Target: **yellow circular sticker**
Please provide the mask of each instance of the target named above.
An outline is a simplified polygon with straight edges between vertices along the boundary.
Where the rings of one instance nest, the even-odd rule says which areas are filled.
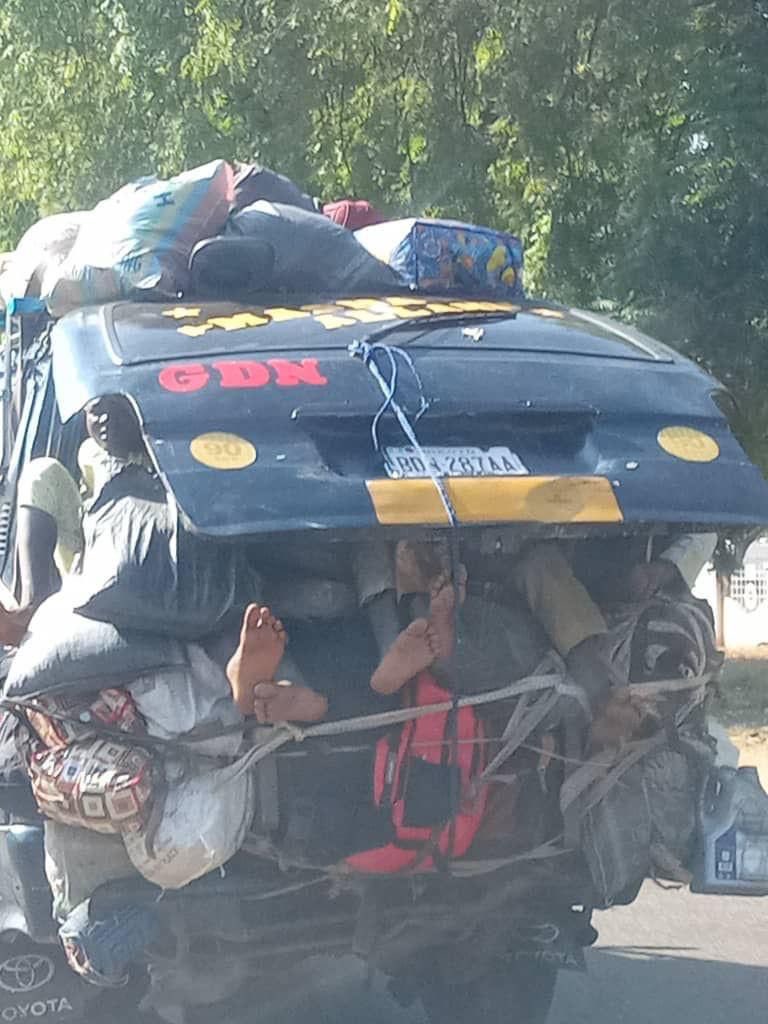
[[[195,460],[210,468],[222,470],[237,470],[245,468],[253,464],[257,457],[257,451],[253,444],[247,440],[234,434],[223,432],[211,432],[200,435],[192,440],[190,444],[190,452]]]
[[[713,461],[718,458],[720,451],[717,441],[709,435],[693,428],[678,426],[664,428],[658,432],[657,439],[660,447],[669,454],[684,461],[699,462],[703,463]]]

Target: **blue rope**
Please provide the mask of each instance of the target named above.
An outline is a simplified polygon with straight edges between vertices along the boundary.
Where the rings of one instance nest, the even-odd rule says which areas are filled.
[[[459,525],[457,514],[443,481],[434,471],[419,441],[408,415],[398,400],[399,375],[398,358],[410,372],[417,388],[419,399],[419,408],[413,418],[417,421],[427,410],[430,404],[425,397],[423,383],[409,354],[402,348],[381,343],[370,343],[360,339],[349,346],[349,355],[362,361],[371,374],[382,392],[383,401],[372,422],[371,431],[374,448],[377,452],[382,451],[378,433],[381,421],[387,410],[392,412],[409,443],[422,459],[440,496],[451,526],[455,528]],[[386,360],[389,375],[385,376],[376,357],[381,357]]]
[[[459,628],[459,593],[458,570],[459,563],[458,516],[443,481],[434,471],[420,444],[413,425],[397,399],[398,383],[398,358],[404,362],[415,380],[420,400],[416,420],[420,418],[428,408],[422,382],[411,358],[402,348],[381,343],[372,343],[361,340],[352,343],[349,347],[350,356],[361,360],[372,375],[382,392],[383,402],[375,416],[371,426],[373,444],[376,451],[381,450],[378,433],[381,420],[388,409],[392,412],[409,443],[422,459],[439,494],[452,530],[450,549],[452,583],[454,592],[454,633],[456,646],[461,643],[461,632]],[[456,715],[458,707],[458,691],[455,678],[451,672],[450,686],[453,708],[453,718],[451,730],[451,757],[455,760],[457,751],[456,740]],[[451,774],[451,800],[453,806],[459,806],[459,781]],[[386,358],[390,373],[388,378],[384,376],[375,358],[380,354]],[[452,848],[454,839],[454,818],[451,822],[450,844]]]

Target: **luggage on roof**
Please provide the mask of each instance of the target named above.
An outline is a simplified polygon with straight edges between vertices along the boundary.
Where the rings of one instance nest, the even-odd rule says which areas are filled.
[[[488,228],[451,221],[425,218],[410,218],[362,228],[355,235],[367,250],[397,271],[404,283],[421,291],[460,292],[467,294],[497,294],[512,298],[523,296],[522,278],[523,260],[521,243],[512,235]]]
[[[322,211],[324,215],[336,223],[352,231],[376,224],[382,223],[387,220],[386,216],[378,211],[367,200],[343,199],[323,205]]]
[[[219,232],[223,228],[233,200],[233,172],[228,162],[217,160],[167,180],[145,177],[129,184],[99,204],[86,219],[66,262],[47,273],[41,289],[51,314],[58,316],[84,305],[143,295],[173,297],[187,286],[189,256],[196,243]]]
[[[397,279],[392,269],[369,253],[350,232],[321,214],[312,213],[290,205],[260,201],[231,216],[226,231],[231,236],[250,236],[265,241],[273,249],[274,259],[270,284],[278,289],[319,294],[349,294],[369,290],[375,294],[396,287]]]
[[[317,206],[314,200],[300,189],[298,185],[289,178],[256,162],[248,164],[235,164],[233,211],[237,212],[259,200],[291,205],[309,212],[317,212]]]
[[[0,298],[6,306],[12,299],[40,296],[45,277],[52,274],[69,256],[81,228],[91,214],[85,211],[52,215],[42,218],[30,227],[21,238],[15,251],[0,258]]]

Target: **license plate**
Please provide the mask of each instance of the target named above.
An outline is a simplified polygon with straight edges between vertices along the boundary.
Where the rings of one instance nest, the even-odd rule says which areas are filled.
[[[508,448],[499,446],[486,449],[475,447],[431,446],[418,449],[410,447],[389,447],[385,448],[386,472],[390,478],[427,478],[433,475],[440,477],[480,477],[528,475],[528,470],[517,455]]]

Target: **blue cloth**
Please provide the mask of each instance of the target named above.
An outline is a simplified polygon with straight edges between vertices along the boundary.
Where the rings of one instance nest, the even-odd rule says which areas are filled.
[[[123,907],[99,920],[93,920],[90,913],[90,900],[86,900],[72,912],[61,927],[59,933],[70,967],[87,982],[102,987],[120,987],[128,981],[128,968],[159,935],[160,927],[158,916],[150,907]]]

